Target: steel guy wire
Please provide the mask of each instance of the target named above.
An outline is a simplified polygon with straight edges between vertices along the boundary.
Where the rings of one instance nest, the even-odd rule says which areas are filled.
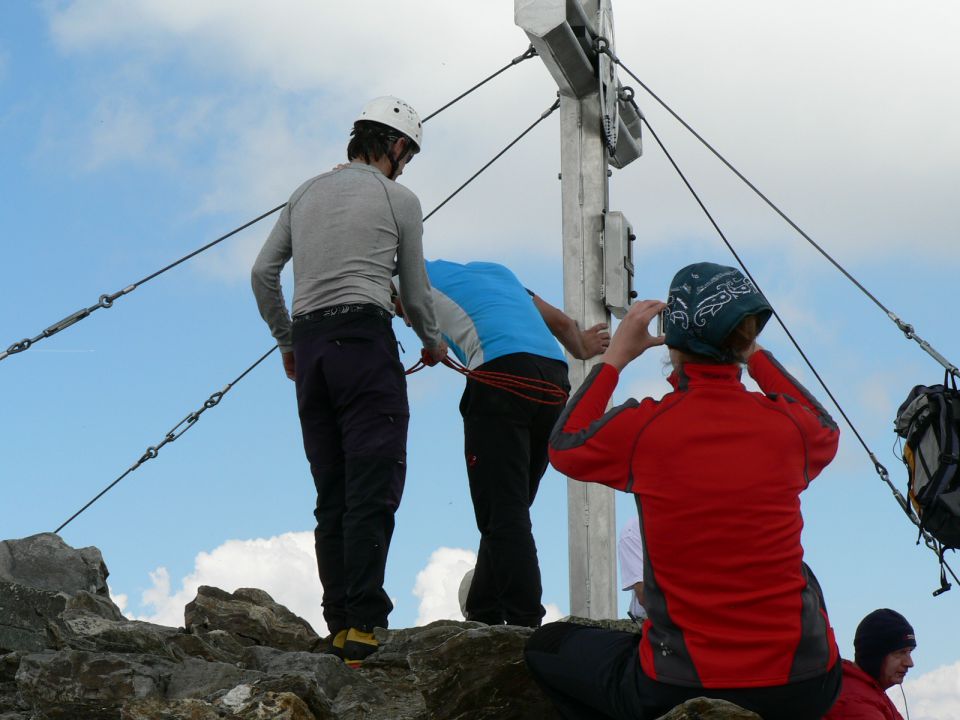
[[[57,533],[127,476],[147,461],[156,457],[161,448],[177,439],[194,425],[204,411],[217,405],[227,392],[273,352],[278,348],[274,346],[257,360],[232,382],[222,390],[212,394],[199,410],[189,414],[168,432],[158,445],[149,447],[139,460],[111,483],[57,528],[54,532]],[[444,200],[424,218],[424,222],[488,168],[533,129],[559,107],[559,98],[550,108],[542,113],[538,119]]]
[[[776,309],[772,307],[772,313],[779,324],[827,394],[868,455],[882,481],[886,483],[900,506],[924,537],[925,545],[937,554],[941,563],[959,583],[960,581],[943,558],[942,552],[938,548],[935,539],[925,530],[911,509],[909,504],[890,479],[888,471],[872,451],[789,329]],[[733,246],[730,242],[701,198],[643,114],[636,108],[646,126],[660,148],[741,268],[754,285],[760,290],[760,287]]]
[[[148,447],[142,456],[129,468],[59,526],[53,532],[58,533],[73,520],[98,500],[127,476],[149,460],[156,458],[160,450],[167,444],[175,441],[194,426],[199,418],[205,411],[218,405],[228,391],[277,349],[276,345],[265,353],[234,380],[226,385],[222,390],[213,393],[198,410],[191,412],[166,433],[162,441],[156,445]]]
[[[203,246],[136,282],[114,293],[101,295],[97,303],[77,311],[46,328],[36,336],[13,343],[5,350],[0,352],[0,362],[12,355],[23,352],[39,341],[54,335],[84,319],[100,308],[110,308],[117,299],[128,294],[149,281],[255,224],[285,207],[287,203],[283,203]],[[453,105],[505,71],[536,55],[536,51],[532,45],[521,55],[516,57],[503,67],[422,120],[424,123]]]
[[[913,340],[929,355],[955,377],[960,378],[960,369],[952,363],[915,332],[914,326],[904,321],[879,300],[820,245],[816,242],[716,149],[621,61],[617,55],[610,49],[608,40],[599,36],[594,43],[596,52],[606,54],[648,93],[657,102],[777,214],[887,315],[908,340]]]
[[[435,116],[447,109],[485,84],[507,70],[530,58],[537,56],[537,51],[531,44],[524,53],[516,57],[509,63],[469,89],[440,108],[424,118],[422,122],[425,122]]]
[[[559,97],[551,106],[540,115],[538,119],[529,126],[519,135],[498,153],[429,213],[424,218],[424,222],[428,219],[461,191],[531,131],[539,124],[553,113],[560,105]]]
[[[0,354],[0,361],[11,355],[25,351],[38,341],[56,334],[65,329],[84,319],[98,309],[112,307],[115,300],[129,293],[163,273],[175,267],[256,223],[283,208],[287,204],[284,203],[225,234],[213,241],[199,248],[161,269],[114,293],[101,295],[98,302],[90,307],[84,308],[66,317],[50,326],[33,338],[27,338],[13,344]]]

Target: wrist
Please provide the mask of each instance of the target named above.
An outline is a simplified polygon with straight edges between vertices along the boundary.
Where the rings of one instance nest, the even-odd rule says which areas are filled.
[[[610,348],[600,357],[600,361],[614,367],[620,373],[633,358],[630,357],[614,348]]]

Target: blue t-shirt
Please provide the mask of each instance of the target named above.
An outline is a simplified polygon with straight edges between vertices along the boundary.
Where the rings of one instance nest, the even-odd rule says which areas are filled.
[[[434,290],[434,300],[438,323],[445,340],[461,362],[472,370],[498,357],[514,353],[529,353],[561,361],[565,360],[563,353],[533,302],[531,296],[512,272],[502,265],[488,262],[471,262],[466,265],[442,260],[425,262],[428,275]]]

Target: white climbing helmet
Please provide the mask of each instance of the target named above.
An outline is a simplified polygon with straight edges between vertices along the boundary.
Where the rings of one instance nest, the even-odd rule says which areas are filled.
[[[363,108],[357,121],[375,121],[398,131],[410,138],[415,143],[418,152],[422,145],[422,125],[418,113],[408,104],[395,96],[382,96],[370,100]]]

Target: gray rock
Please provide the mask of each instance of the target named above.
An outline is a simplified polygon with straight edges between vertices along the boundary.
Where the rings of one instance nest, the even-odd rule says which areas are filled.
[[[295,673],[286,675],[268,677],[256,683],[252,689],[252,701],[266,707],[277,706],[287,709],[291,717],[298,717],[295,713],[307,709],[311,717],[317,720],[338,720],[338,715],[334,714],[330,698],[324,693],[316,679],[303,674]],[[300,708],[294,703],[282,698],[291,696],[296,697],[304,704],[305,708]]]
[[[81,610],[109,620],[122,621],[127,619],[109,597],[95,594],[85,591],[79,591],[71,596],[67,602],[67,609],[76,610]]]
[[[140,621],[110,620],[83,610],[72,610],[66,609],[60,614],[56,627],[58,635],[58,647],[66,647],[81,650],[122,653],[139,653],[163,656],[175,660],[184,656],[173,648],[177,646],[170,641],[182,633],[176,629]]]
[[[240,663],[247,648],[242,644],[230,633],[220,630],[215,630],[210,632],[193,634],[184,632],[180,633],[168,639],[168,644],[181,656],[190,656],[212,661],[236,664]]]
[[[239,717],[206,701],[193,699],[170,701],[166,701],[153,698],[128,701],[121,707],[119,716],[120,720],[234,720]]]
[[[246,589],[231,593],[204,586],[186,609],[185,630],[125,619],[105,593],[106,569],[96,548],[74,551],[50,534],[0,544],[0,720],[348,720],[552,720],[558,716],[527,673],[522,654],[530,629],[444,620],[423,627],[375,632],[381,647],[357,670],[350,670],[335,657],[315,652],[324,646],[308,624],[260,590]],[[756,716],[728,703],[698,698],[674,709],[661,720],[757,720]],[[632,622],[570,620],[635,632]]]
[[[83,591],[109,598],[106,582],[109,573],[99,550],[94,547],[75,549],[67,545],[59,536],[52,533],[41,533],[23,539],[0,541],[0,580],[35,588],[57,592],[61,591],[71,595]]]
[[[47,632],[51,619],[55,619],[66,609],[68,596],[62,593],[48,591],[6,581],[0,581],[0,652],[19,651],[37,652],[51,647],[52,640]]]
[[[162,697],[174,666],[169,660],[146,655],[125,655],[65,650],[63,651],[28,654],[22,658],[16,676],[17,687],[25,704],[42,717],[50,720],[103,719],[116,720],[122,705],[129,700]]]
[[[657,720],[762,720],[761,716],[726,701],[711,699],[701,697],[690,700],[672,710]]]
[[[245,645],[266,645],[288,651],[312,650],[320,642],[320,638],[306,621],[276,602],[263,590],[243,588],[231,594],[217,588],[201,586],[195,599],[185,607],[185,626],[189,632],[194,633],[222,630],[229,632]]]
[[[531,630],[505,626],[492,626],[478,629],[466,629],[450,637],[437,646],[412,651],[409,655],[410,667],[423,685],[423,694],[429,717],[439,720],[494,720],[556,718],[556,713],[529,675],[523,657],[523,648]]]
[[[163,696],[170,699],[204,698],[229,689],[241,684],[248,684],[261,679],[264,674],[257,671],[243,669],[231,664],[207,661],[196,658],[187,658],[173,667]]]

